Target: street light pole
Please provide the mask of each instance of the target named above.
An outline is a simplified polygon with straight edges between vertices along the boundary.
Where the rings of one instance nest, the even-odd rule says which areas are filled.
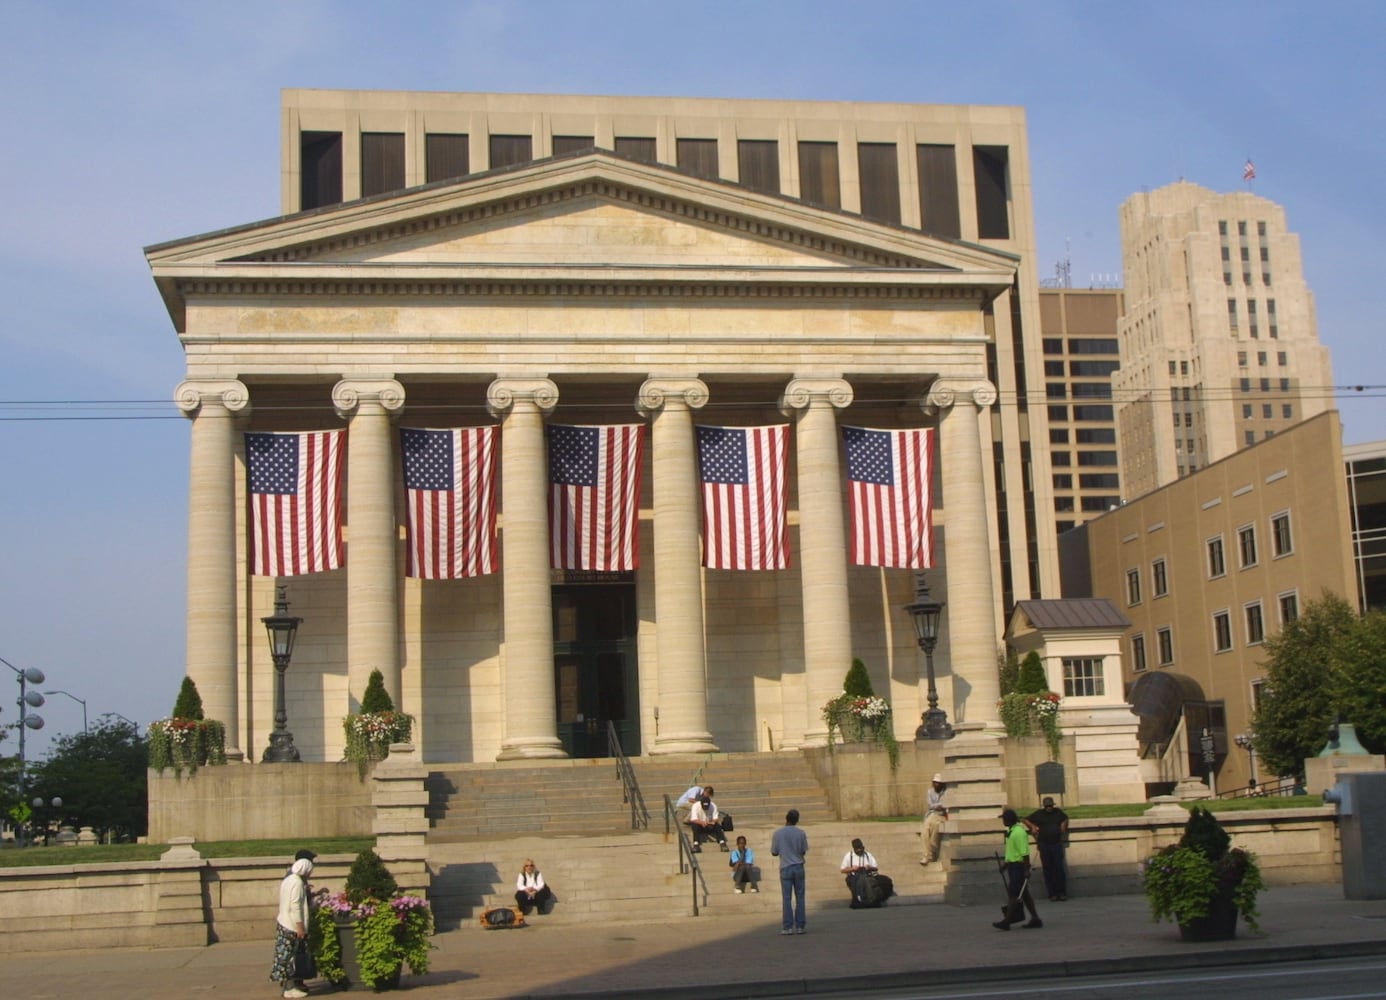
[[[47,679],[41,670],[32,667],[23,669],[17,667],[1,657],[0,661],[18,675],[19,695],[17,702],[19,709],[18,735],[19,755],[19,784],[22,792],[26,774],[26,729],[40,730],[44,725],[44,719],[38,714],[28,711],[29,707],[41,707],[45,702],[44,696],[39,692],[26,690],[28,684],[41,684]]]
[[[1244,733],[1235,736],[1234,740],[1237,745],[1248,752],[1249,758],[1249,774],[1251,787],[1256,787],[1258,783],[1256,756],[1254,741],[1254,734]]]
[[[288,604],[285,585],[280,584],[277,590],[275,614],[261,619],[267,630],[276,677],[274,729],[269,738],[269,744],[262,756],[262,762],[299,762],[302,757],[294,745],[292,733],[287,729],[287,713],[285,701],[285,675],[290,663],[297,630],[304,619],[288,615]]]
[[[81,704],[83,713],[83,728],[84,734],[89,731],[87,709],[87,703],[85,699],[79,698],[64,690],[48,690],[43,693],[50,695],[61,694]]]
[[[925,574],[921,572],[916,576],[916,593],[914,602],[904,608],[911,616],[919,644],[925,655],[927,678],[927,698],[928,708],[922,715],[922,725],[916,729],[916,740],[950,740],[954,734],[945,710],[939,708],[934,669],[933,652],[938,640],[938,630],[944,603],[930,599]]]

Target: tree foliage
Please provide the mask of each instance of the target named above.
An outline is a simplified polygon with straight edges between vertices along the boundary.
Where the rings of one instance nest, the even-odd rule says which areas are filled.
[[[1003,697],[1018,690],[1020,679],[1020,663],[1015,651],[1008,646],[998,652],[998,670],[1000,693]]]
[[[868,671],[863,661],[859,658],[854,658],[844,680],[844,694],[854,697],[874,697],[874,692]]]
[[[202,700],[194,682],[191,677],[184,677],[171,717],[178,719],[185,719],[201,721],[204,717]]]
[[[1335,718],[1354,725],[1361,743],[1372,753],[1386,751],[1386,701],[1380,694],[1386,687],[1386,613],[1376,612],[1362,617],[1340,596],[1326,592],[1319,599],[1307,603],[1299,617],[1265,642],[1265,686],[1253,721],[1256,753],[1269,772],[1282,775],[1303,774],[1303,760],[1322,751]]]
[[[1023,659],[1020,666],[1019,678],[1016,690],[1020,693],[1027,694],[1039,694],[1049,691],[1047,679],[1042,661],[1037,651],[1031,650]]]
[[[45,760],[31,768],[27,794],[45,799],[62,798],[62,821],[75,826],[90,826],[102,838],[133,839],[147,832],[147,746],[132,724],[104,714],[88,731],[62,736],[54,741]]]
[[[369,713],[390,712],[394,711],[394,704],[384,685],[382,672],[378,669],[371,671],[366,689],[362,697],[360,709],[361,713]]]

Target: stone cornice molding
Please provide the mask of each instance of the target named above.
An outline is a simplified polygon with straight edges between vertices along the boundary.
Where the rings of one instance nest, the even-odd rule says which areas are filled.
[[[953,407],[959,398],[970,397],[974,405],[979,409],[987,409],[997,401],[997,391],[994,385],[987,380],[939,379],[933,383],[920,406],[926,414],[931,416]]]
[[[498,419],[502,419],[517,405],[529,404],[542,412],[551,411],[558,403],[559,393],[556,383],[546,377],[500,378],[492,382],[487,389],[487,402],[489,414]]]
[[[691,378],[652,378],[645,381],[640,388],[637,399],[637,411],[645,418],[661,412],[667,404],[681,404],[690,409],[700,409],[708,402],[710,394],[707,386],[701,379]]]
[[[792,416],[794,410],[804,410],[814,403],[826,403],[838,409],[844,409],[852,403],[854,398],[854,390],[846,380],[839,378],[807,377],[796,377],[788,383],[781,398],[780,409],[786,416]]]
[[[175,403],[185,416],[191,419],[197,416],[206,404],[217,404],[233,415],[249,416],[250,410],[249,388],[241,381],[233,379],[187,379],[176,387],[174,394]]]
[[[353,379],[340,380],[332,389],[332,401],[339,417],[349,419],[365,405],[376,404],[388,413],[396,413],[403,408],[405,401],[405,390],[401,383],[393,379]]]

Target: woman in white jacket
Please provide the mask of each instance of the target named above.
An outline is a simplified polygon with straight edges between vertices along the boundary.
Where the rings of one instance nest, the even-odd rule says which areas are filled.
[[[313,853],[305,850],[300,852],[280,886],[274,959],[270,978],[281,985],[283,997],[300,998],[308,995],[303,981],[294,979],[294,959],[300,941],[307,941],[309,925],[309,895],[308,878],[313,870]]]
[[[553,894],[532,859],[526,859],[522,869],[517,877],[515,894],[516,904],[524,915],[528,915],[536,906],[540,913],[544,913]]]

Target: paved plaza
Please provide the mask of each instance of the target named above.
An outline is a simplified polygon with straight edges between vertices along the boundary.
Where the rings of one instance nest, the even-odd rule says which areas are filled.
[[[832,905],[813,908],[806,936],[781,937],[778,920],[759,912],[639,923],[548,923],[540,916],[523,929],[487,931],[471,925],[436,935],[430,974],[405,977],[405,989],[412,994],[473,1000],[508,997],[698,997],[789,996],[835,988],[877,989],[920,982],[944,984],[1077,975],[1198,964],[1248,963],[1386,953],[1386,901],[1346,901],[1338,884],[1273,888],[1262,897],[1261,933],[1252,935],[1243,925],[1235,942],[1184,944],[1175,925],[1151,923],[1143,895],[1129,895],[1040,903],[1043,929],[993,930],[994,908],[931,904],[858,911]],[[265,941],[162,950],[118,949],[14,955],[1,959],[7,997],[16,1000],[101,996],[105,1000],[274,997],[279,992],[267,979],[272,939],[272,914],[267,914]],[[820,879],[808,892],[837,898],[841,884]],[[311,995],[329,995],[332,988],[318,983]],[[769,879],[763,889],[778,891]]]

